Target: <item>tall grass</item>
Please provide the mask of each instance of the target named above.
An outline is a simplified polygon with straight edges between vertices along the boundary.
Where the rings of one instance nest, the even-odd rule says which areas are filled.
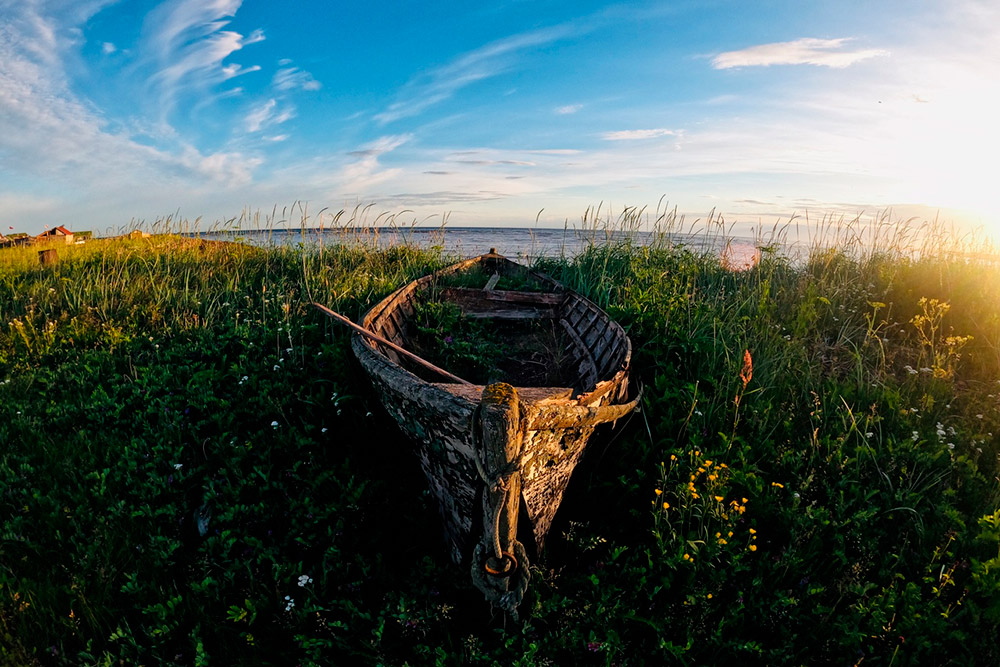
[[[378,247],[367,212],[296,212],[302,225],[358,222],[350,244],[256,247],[166,234],[61,247],[59,264],[41,268],[35,249],[0,250],[0,654],[3,664],[219,663],[332,664],[637,664],[682,663],[997,664],[1000,617],[1000,265],[989,243],[929,224],[916,232],[883,216],[868,220],[825,219],[810,236],[804,219],[756,231],[754,258],[725,257],[733,228],[717,215],[690,222],[662,204],[656,211],[588,209],[579,228],[593,240],[580,256],[540,259],[536,265],[598,302],[628,329],[635,347],[633,372],[645,387],[642,411],[612,434],[597,436],[571,484],[546,553],[538,562],[519,626],[493,615],[469,584],[465,569],[450,566],[412,448],[388,420],[350,354],[348,332],[332,327],[306,304],[316,299],[354,318],[392,289],[449,261],[440,248]],[[275,211],[262,219],[234,219],[228,228],[273,224],[293,214]],[[190,232],[196,225],[170,218],[157,231]]]

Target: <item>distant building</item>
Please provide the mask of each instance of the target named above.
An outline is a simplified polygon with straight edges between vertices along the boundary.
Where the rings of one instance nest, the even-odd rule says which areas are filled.
[[[74,233],[63,226],[58,226],[54,228],[41,233],[35,237],[35,242],[44,242],[58,239],[62,239],[65,244],[72,244],[74,241]]]
[[[30,244],[34,238],[25,233],[12,233],[1,238],[0,243],[0,247],[10,247]]]

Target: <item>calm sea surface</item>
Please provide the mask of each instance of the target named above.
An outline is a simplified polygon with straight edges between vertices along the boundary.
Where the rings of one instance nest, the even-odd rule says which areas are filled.
[[[483,254],[493,248],[505,256],[527,260],[537,257],[572,257],[590,246],[630,242],[635,245],[647,245],[651,243],[682,245],[697,251],[726,252],[734,266],[741,266],[752,259],[756,249],[753,239],[741,238],[723,239],[702,234],[693,235],[673,234],[668,238],[647,232],[537,228],[459,227],[415,228],[380,228],[336,230],[305,229],[241,230],[200,233],[195,236],[211,240],[235,240],[256,245],[310,245],[358,242],[384,247],[407,244],[423,247],[440,247],[450,254],[467,257]]]

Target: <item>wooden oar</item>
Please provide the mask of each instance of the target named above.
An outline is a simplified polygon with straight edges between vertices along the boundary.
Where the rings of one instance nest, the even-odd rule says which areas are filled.
[[[328,316],[346,325],[360,334],[390,348],[414,362],[456,383],[472,386],[473,383],[456,376],[441,368],[432,364],[419,356],[392,342],[356,324],[349,319],[316,302],[311,302],[313,306]]]

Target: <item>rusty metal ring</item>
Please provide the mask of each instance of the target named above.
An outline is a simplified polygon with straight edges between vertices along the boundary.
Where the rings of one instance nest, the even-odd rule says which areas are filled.
[[[506,551],[502,553],[501,568],[497,569],[490,566],[490,560],[492,556],[487,558],[483,566],[486,572],[491,575],[497,577],[508,577],[517,570],[518,562],[513,553]]]

